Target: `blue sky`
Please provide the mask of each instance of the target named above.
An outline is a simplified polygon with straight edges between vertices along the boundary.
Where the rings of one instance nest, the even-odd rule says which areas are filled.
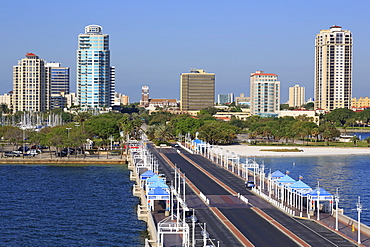
[[[315,35],[322,29],[327,29],[333,25],[339,25],[353,33],[354,44],[353,49],[353,97],[370,96],[370,86],[368,72],[370,68],[370,14],[370,2],[366,0],[308,1],[285,0],[277,1],[255,1],[243,0],[221,1],[216,0],[180,1],[168,0],[146,1],[142,0],[102,1],[87,0],[44,1],[38,0],[28,1],[18,0],[8,1],[2,0],[0,20],[2,24],[2,33],[0,43],[3,49],[0,64],[0,93],[4,93],[12,90],[12,67],[28,52],[33,52],[46,61],[55,61],[71,68],[71,91],[76,92],[75,75],[77,40],[78,34],[83,33],[86,25],[94,24],[101,25],[104,33],[110,34],[111,65],[116,66],[116,91],[129,95],[131,103],[140,101],[141,86],[149,85],[151,98],[179,98],[179,75],[183,72],[189,72],[190,68],[201,68],[216,74],[216,94],[223,93],[245,94],[249,97],[249,74],[257,70],[278,74],[281,85],[281,102],[288,100],[288,88],[297,84],[306,87],[306,98],[313,97],[314,63],[314,45]]]

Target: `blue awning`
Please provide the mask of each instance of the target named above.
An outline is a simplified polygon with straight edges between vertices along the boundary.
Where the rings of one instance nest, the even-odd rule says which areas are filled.
[[[316,196],[320,195],[320,197],[323,196],[329,197],[330,196],[334,196],[328,192],[324,189],[320,187],[314,190],[309,193],[310,196]]]
[[[152,189],[158,187],[165,189],[169,189],[169,187],[164,183],[160,181],[157,181],[153,183],[148,186],[151,190]]]
[[[151,177],[155,175],[155,173],[153,171],[149,170],[148,170],[141,175],[141,179],[146,179]]]
[[[300,180],[295,183],[288,186],[290,187],[290,188],[298,190],[299,189],[310,189],[312,188]]]
[[[157,187],[155,188],[147,193],[149,194],[147,195],[157,195],[155,196],[169,195],[169,192],[168,192],[164,190],[160,187]]]
[[[296,182],[295,180],[288,175],[285,175],[285,176],[277,180],[277,182],[281,183],[282,184],[290,184],[288,183],[292,184]]]
[[[273,178],[281,178],[285,176],[286,175],[282,173],[282,172],[278,170],[274,172],[271,174],[272,179]]]
[[[159,177],[157,174],[154,174],[153,176],[147,179],[148,184],[149,183],[153,183],[157,181],[165,182],[164,181],[164,179]]]

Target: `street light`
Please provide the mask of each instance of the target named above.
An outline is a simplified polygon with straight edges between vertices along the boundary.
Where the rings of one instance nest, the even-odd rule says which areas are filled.
[[[336,225],[335,230],[338,231],[338,213],[339,207],[338,209],[339,197],[340,199],[339,194],[339,188],[337,188],[336,193],[334,196],[336,204]]]
[[[360,201],[360,195],[358,198],[358,202],[356,204],[356,209],[351,209],[353,210],[357,210],[358,214],[358,230],[357,228],[358,234],[358,243],[361,244],[361,225],[360,218],[362,210],[367,210],[365,209],[363,209],[362,205]]]

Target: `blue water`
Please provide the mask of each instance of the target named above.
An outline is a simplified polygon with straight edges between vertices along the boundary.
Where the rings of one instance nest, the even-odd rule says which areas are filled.
[[[347,131],[347,133],[345,134],[350,135],[357,135],[355,136],[359,137],[360,140],[363,140],[367,138],[368,137],[370,137],[370,132],[355,132]]]
[[[328,156],[306,157],[273,157],[255,158],[260,165],[263,161],[266,168],[266,172],[279,170],[284,173],[288,171],[293,179],[298,180],[300,175],[303,176],[302,181],[314,189],[319,185],[330,193],[335,194],[337,188],[339,188],[340,201],[339,202],[339,207],[344,209],[344,213],[348,216],[357,220],[357,211],[351,209],[356,209],[356,204],[360,195],[363,208],[368,210],[362,211],[361,218],[361,222],[370,226],[370,185],[369,181],[370,175],[370,148],[369,155]]]
[[[143,246],[146,233],[146,227],[145,222],[137,220],[136,212],[137,198],[133,196],[131,191],[132,183],[129,179],[129,171],[122,165],[102,166],[82,166],[0,165],[0,216],[1,221],[0,246]]]

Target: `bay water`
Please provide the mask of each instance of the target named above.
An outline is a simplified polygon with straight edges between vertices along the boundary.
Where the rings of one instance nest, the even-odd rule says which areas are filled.
[[[336,189],[339,188],[339,197],[340,195],[339,208],[344,208],[344,214],[354,219],[358,219],[356,208],[359,195],[363,209],[361,216],[361,222],[370,226],[370,148],[369,155],[349,155],[305,157],[265,157],[255,158],[256,162],[260,164],[264,163],[266,170],[266,174],[279,170],[284,173],[288,172],[291,177],[297,181],[302,175],[302,181],[309,185],[314,190],[318,185],[333,195],[336,193]]]
[[[146,223],[137,219],[136,210],[138,199],[132,195],[132,183],[129,178],[129,171],[126,166],[120,165],[85,165],[0,165],[0,209],[1,221],[0,246],[143,246],[146,235]]]

